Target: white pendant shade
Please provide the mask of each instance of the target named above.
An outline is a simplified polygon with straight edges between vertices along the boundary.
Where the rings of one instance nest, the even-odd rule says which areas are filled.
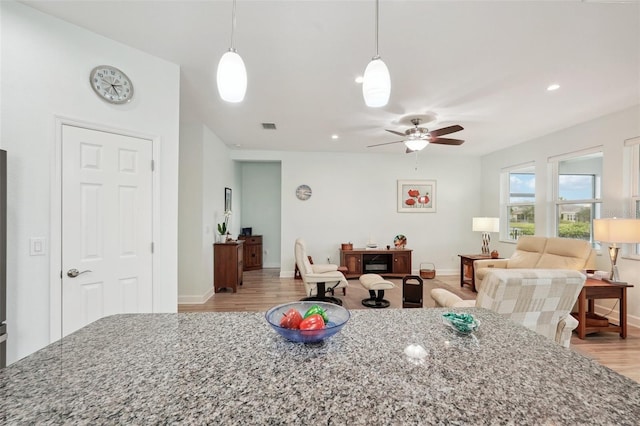
[[[217,70],[217,87],[220,95],[223,100],[234,103],[241,102],[244,98],[247,87],[247,75],[245,65],[241,57],[235,51],[231,49],[220,58]]]
[[[390,95],[391,86],[390,85],[390,76],[389,71],[385,63],[378,57],[372,59],[366,68],[364,73],[362,91],[363,89],[363,95],[366,105],[370,107],[380,107],[385,106],[388,102]]]
[[[408,148],[413,151],[419,151],[423,149],[427,146],[429,142],[425,140],[419,139],[416,139],[412,140],[405,140],[404,142],[407,147]]]

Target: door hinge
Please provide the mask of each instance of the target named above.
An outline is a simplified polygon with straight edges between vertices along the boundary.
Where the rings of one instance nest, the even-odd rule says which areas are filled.
[[[155,242],[151,242],[151,253],[154,253],[154,247],[155,249],[154,243]]]
[[[151,160],[151,171],[154,171],[155,169],[155,161],[153,160]]]

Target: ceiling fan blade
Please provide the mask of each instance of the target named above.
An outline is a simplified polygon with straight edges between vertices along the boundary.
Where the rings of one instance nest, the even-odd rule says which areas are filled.
[[[392,144],[404,142],[402,141],[393,141],[395,142],[390,142],[377,144],[366,146],[369,147],[375,147],[379,146]]]
[[[411,148],[406,148],[405,154],[406,153],[408,154],[414,152],[416,151],[409,149]]]
[[[455,145],[460,145],[464,143],[464,140],[455,139],[447,138],[434,138],[429,142],[434,144]]]
[[[387,129],[384,129],[387,131],[394,134],[401,136],[406,136],[406,134],[401,132],[396,131]]]
[[[429,132],[432,136],[436,137],[452,133],[463,130],[464,129],[462,126],[458,125],[453,125],[447,127],[435,130],[430,130]]]

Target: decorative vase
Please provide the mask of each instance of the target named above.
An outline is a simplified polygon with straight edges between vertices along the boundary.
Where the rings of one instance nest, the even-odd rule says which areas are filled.
[[[492,252],[491,250],[490,256],[491,254],[491,258],[495,259],[499,257],[499,252],[497,250],[493,250]]]

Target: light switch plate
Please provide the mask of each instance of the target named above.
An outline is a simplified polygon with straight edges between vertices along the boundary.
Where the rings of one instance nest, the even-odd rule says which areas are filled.
[[[43,237],[32,237],[29,244],[30,250],[30,255],[35,256],[46,255],[47,250],[46,249],[46,239]]]

